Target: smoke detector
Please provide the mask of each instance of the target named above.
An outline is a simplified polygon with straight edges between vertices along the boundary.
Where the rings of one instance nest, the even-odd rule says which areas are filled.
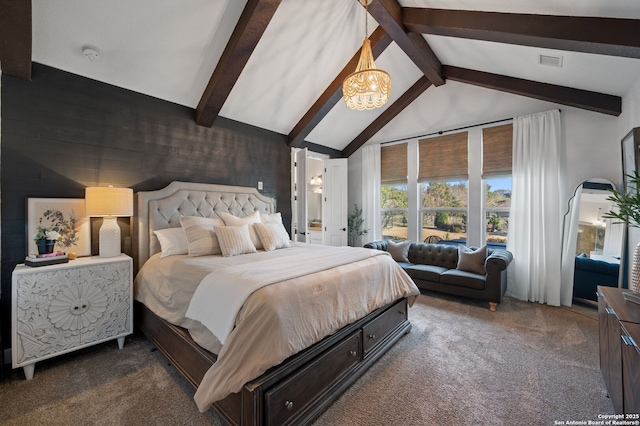
[[[562,63],[563,57],[561,56],[556,56],[539,54],[539,64],[547,66],[551,66],[555,67],[562,68]]]
[[[96,61],[100,59],[100,54],[99,49],[93,46],[88,45],[84,45],[82,49],[82,54],[86,57],[91,61]]]

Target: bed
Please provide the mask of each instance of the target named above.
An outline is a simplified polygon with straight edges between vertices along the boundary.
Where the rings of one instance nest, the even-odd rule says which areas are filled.
[[[411,328],[408,318],[408,308],[419,294],[418,289],[387,253],[381,255],[374,250],[347,248],[333,248],[294,243],[275,250],[261,250],[237,256],[225,257],[218,255],[190,256],[185,253],[163,257],[156,231],[181,228],[181,219],[199,217],[214,219],[231,215],[240,220],[261,215],[262,219],[277,216],[275,201],[252,188],[198,183],[173,182],[162,190],[137,192],[134,226],[134,258],[139,272],[135,280],[136,320],[143,333],[196,390],[196,402],[201,411],[212,407],[224,423],[235,425],[272,425],[308,423],[318,416]],[[266,281],[252,290],[237,314],[228,334],[205,327],[207,319],[195,316],[197,302],[202,304],[201,290],[212,284],[216,291],[238,271],[242,272],[237,279],[245,285]],[[163,298],[171,304],[183,298],[191,298],[189,305],[159,307]],[[296,266],[304,256],[313,260],[302,265],[309,270],[303,275]],[[271,316],[277,316],[283,330],[270,325]],[[322,310],[331,312],[327,319],[320,316]],[[172,293],[162,293],[167,286],[173,288]],[[234,282],[233,291],[243,287]],[[206,303],[216,304],[215,298]]]

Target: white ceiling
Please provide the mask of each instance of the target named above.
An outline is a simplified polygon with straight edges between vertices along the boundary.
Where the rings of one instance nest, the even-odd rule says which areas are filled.
[[[33,0],[33,61],[192,108],[196,107],[246,2],[241,0]],[[283,0],[220,113],[221,116],[287,135],[359,48],[365,35],[364,11],[356,0]],[[621,96],[625,94],[640,74],[640,60],[428,35],[425,39],[443,64]],[[555,107],[550,103],[449,81],[444,86],[430,88],[370,140],[374,142],[383,142],[531,113]],[[376,61],[377,66],[389,72],[392,79],[392,99],[385,107],[372,111],[352,111],[339,102],[305,140],[342,150],[423,74],[393,42]],[[399,0],[402,6],[562,15],[611,17],[640,19],[640,1],[631,0]],[[538,54],[562,55],[563,68],[538,65]],[[96,46],[102,55],[98,61],[90,61],[81,53],[84,45]],[[369,16],[369,34],[378,24]]]

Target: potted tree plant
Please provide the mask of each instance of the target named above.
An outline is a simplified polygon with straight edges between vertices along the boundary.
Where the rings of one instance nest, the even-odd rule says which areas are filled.
[[[368,230],[363,229],[364,220],[362,217],[362,209],[358,208],[358,204],[354,204],[354,211],[348,215],[348,245],[353,247],[361,245],[359,240],[361,236],[367,234]]]
[[[618,211],[612,210],[604,214],[602,217],[617,220],[615,223],[624,223],[629,227],[640,228],[640,193],[637,188],[640,188],[640,176],[636,170],[631,174],[625,175],[629,187],[624,191],[619,191],[615,188],[610,190],[611,194],[607,199],[613,202],[616,206]],[[625,293],[625,299],[634,301],[640,304],[640,243],[638,243],[635,248],[631,266],[631,276],[630,289],[634,292],[633,294]]]

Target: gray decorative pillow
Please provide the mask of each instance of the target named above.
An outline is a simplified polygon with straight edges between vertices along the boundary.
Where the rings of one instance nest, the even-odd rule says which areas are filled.
[[[409,263],[408,256],[409,248],[411,243],[407,241],[408,242],[395,242],[391,240],[387,240],[387,250],[391,255],[393,259],[397,262],[402,262]]]
[[[476,250],[475,251],[463,245],[458,245],[458,260],[457,269],[463,271],[484,275],[486,274],[484,266],[486,258],[487,249],[486,245]]]

